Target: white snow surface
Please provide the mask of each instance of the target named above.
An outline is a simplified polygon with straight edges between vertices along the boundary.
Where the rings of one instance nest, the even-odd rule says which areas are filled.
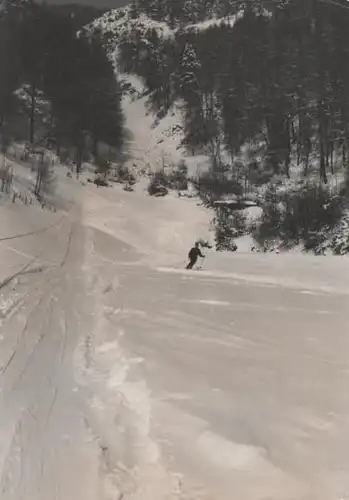
[[[69,212],[52,214],[35,207],[8,204],[1,207],[1,279],[19,275],[2,287],[0,354],[0,498],[5,500],[72,499],[231,499],[320,500],[341,499],[348,490],[348,365],[347,306],[349,287],[349,270],[347,258],[215,253],[209,250],[202,271],[184,271],[186,253],[195,238],[209,233],[207,213],[192,200],[184,200],[171,196],[161,199],[150,198],[140,186],[135,193],[125,193],[120,187],[104,189],[66,179],[75,186],[75,204]],[[33,234],[9,240],[3,239],[29,232]]]
[[[349,269],[347,257],[315,257],[293,254],[217,253],[208,249],[201,270],[184,271],[187,251],[197,238],[210,239],[209,213],[193,199],[181,199],[172,194],[161,199],[148,196],[143,181],[137,184],[135,192],[124,192],[121,187],[99,188],[91,184],[84,185],[58,171],[58,193],[62,209],[55,213],[31,206],[3,202],[0,209],[2,223],[0,230],[0,496],[1,500],[282,500],[339,500],[349,495],[349,407],[348,392],[349,378],[347,316],[349,293]],[[160,161],[161,151],[145,149],[153,144],[153,129],[146,127],[146,114],[138,101],[133,117],[128,106],[128,125],[133,135],[129,152],[147,162]]]

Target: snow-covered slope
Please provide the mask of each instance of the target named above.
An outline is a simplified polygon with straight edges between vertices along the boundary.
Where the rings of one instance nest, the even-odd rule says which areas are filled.
[[[89,342],[89,367],[80,376],[91,392],[90,425],[104,447],[109,464],[117,464],[113,472],[115,483],[125,499],[137,500],[197,500],[243,498],[250,500],[290,500],[329,500],[340,497],[349,485],[346,474],[341,472],[347,458],[347,440],[343,438],[348,407],[345,397],[344,373],[346,337],[344,331],[345,317],[344,313],[349,281],[349,269],[344,259],[323,259],[298,256],[209,253],[203,271],[183,271],[183,258],[192,234],[205,224],[192,200],[183,201],[173,197],[153,199],[141,191],[126,193],[119,188],[105,191],[89,185],[86,192],[84,217],[91,230],[91,250],[87,260],[91,285],[100,299],[94,335]]]
[[[348,366],[347,308],[349,287],[349,268],[346,258],[324,258],[299,255],[230,254],[207,250],[202,270],[183,270],[189,248],[197,238],[210,238],[210,213],[193,199],[182,199],[172,194],[163,198],[148,197],[143,180],[136,185],[134,192],[125,192],[120,185],[104,189],[91,184],[82,185],[58,169],[57,195],[62,209],[56,213],[7,201],[0,205],[0,411],[0,500],[291,500],[346,500],[349,489]],[[136,168],[161,166],[166,151],[169,163],[178,161],[183,153],[179,147],[181,135],[176,112],[154,127],[154,117],[147,113],[144,96],[133,100],[129,94],[123,102],[129,131],[130,164],[136,163]],[[24,188],[33,180],[30,171],[18,163],[15,170]],[[141,93],[142,83],[131,76],[129,82]]]
[[[116,44],[122,39],[127,39],[128,34],[137,35],[144,38],[151,32],[156,32],[159,38],[165,39],[174,37],[177,31],[201,31],[214,26],[218,26],[224,24],[232,27],[238,18],[242,15],[242,11],[235,15],[226,16],[221,18],[215,16],[211,19],[207,19],[201,22],[187,24],[183,29],[183,26],[174,28],[167,22],[154,20],[142,12],[135,18],[132,12],[132,8],[128,6],[123,8],[111,10],[99,18],[95,20],[90,24],[88,29],[93,30],[100,30]]]
[[[126,126],[136,132],[137,146],[130,146],[133,151],[134,163],[154,171],[165,166],[172,167],[178,164],[181,159],[185,159],[190,175],[196,175],[201,171],[207,170],[209,163],[209,159],[206,155],[190,156],[181,143],[184,137],[183,132],[183,118],[181,112],[181,103],[177,101],[164,118],[157,118],[146,106],[147,98],[144,94],[145,89],[140,78],[134,75],[119,74],[122,82],[132,86],[133,92],[124,98],[124,109],[127,121]],[[178,30],[191,32],[204,30],[223,23],[232,27],[243,12],[222,18],[213,17],[200,22],[174,28],[167,22],[161,22],[150,18],[143,11],[136,19],[132,13],[132,8],[128,7],[112,10],[92,22],[86,29],[90,32],[96,31],[102,33],[109,48],[109,54],[118,72],[118,45],[121,40],[126,41],[129,37],[138,38],[147,45],[147,36],[155,32],[160,39],[174,38]],[[131,136],[131,145],[134,140]]]
[[[342,498],[349,487],[346,465],[348,461],[347,419],[349,410],[346,395],[348,386],[346,316],[349,280],[347,260],[274,255],[242,255],[208,252],[202,271],[184,271],[184,263],[189,246],[209,229],[207,213],[192,200],[182,200],[171,195],[161,199],[149,197],[140,184],[132,194],[119,187],[103,189],[68,179],[76,203],[69,212],[56,214],[33,207],[8,203],[0,207],[2,223],[0,238],[2,282],[16,273],[18,278],[1,287],[0,328],[0,495],[2,500],[32,499],[85,500],[201,500],[243,498],[247,500],[330,500]]]
[[[187,271],[183,269],[189,247],[198,237],[208,238],[210,214],[193,199],[181,199],[172,194],[162,199],[148,196],[143,181],[137,184],[134,192],[124,192],[120,186],[103,189],[61,175],[57,193],[71,209],[56,213],[8,202],[0,207],[2,223],[0,234],[1,281],[0,335],[0,500],[76,499],[97,500],[263,500],[340,500],[349,491],[348,464],[348,337],[346,332],[349,270],[346,259],[317,258],[300,255],[231,254],[208,251],[202,270]],[[147,163],[161,161],[161,149],[157,146],[161,128],[152,128],[153,118],[147,114],[143,101],[126,98],[125,107],[130,135],[130,153]]]
[[[179,164],[180,160],[184,159],[188,167],[189,175],[195,176],[201,171],[207,170],[208,166],[208,157],[204,156],[189,156],[181,144],[183,137],[183,133],[181,111],[179,106],[174,108],[162,119],[158,119],[147,109],[147,97],[142,95],[144,89],[141,81],[138,77],[133,75],[127,76],[123,75],[123,80],[131,85],[136,92],[136,97],[134,97],[134,93],[125,95],[123,102],[123,107],[126,119],[126,128],[128,132],[128,137],[127,152],[130,157],[126,164],[131,167],[136,166],[137,170],[154,171],[162,169],[164,167],[173,167]]]

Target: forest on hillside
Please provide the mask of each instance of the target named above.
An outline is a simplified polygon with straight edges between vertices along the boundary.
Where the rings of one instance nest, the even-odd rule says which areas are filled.
[[[2,153],[14,141],[26,142],[31,149],[41,146],[55,150],[59,156],[64,154],[75,159],[78,171],[85,156],[92,155],[98,161],[103,162],[98,153],[100,144],[106,145],[112,150],[119,151],[123,140],[123,117],[121,105],[121,93],[113,68],[101,41],[97,36],[89,37],[77,34],[79,28],[103,12],[92,8],[40,5],[32,1],[7,0],[6,7],[1,13],[0,22],[0,130]]]
[[[123,71],[139,75],[144,81],[150,104],[161,118],[176,104],[181,103],[184,132],[183,143],[192,154],[204,152],[210,156],[212,187],[217,197],[225,191],[245,194],[246,179],[250,188],[264,186],[262,234],[255,235],[262,241],[281,237],[285,245],[298,244],[301,239],[307,247],[319,247],[347,212],[347,176],[349,169],[349,30],[349,6],[347,2],[319,0],[257,1],[211,0],[204,5],[193,0],[161,1],[134,0],[130,14],[135,18],[142,13],[157,21],[166,21],[172,30],[172,36],[164,36],[155,29],[124,31],[118,39],[119,61]],[[189,25],[218,18],[221,22],[203,27]],[[286,179],[296,179],[298,184],[285,192]]]
[[[120,42],[121,61],[125,71],[134,72],[144,78],[152,102],[157,109],[166,112],[176,100],[182,99],[185,103],[186,119],[186,140],[189,146],[210,148],[213,162],[220,161],[214,153],[219,153],[216,142],[222,140],[234,159],[246,141],[266,142],[267,150],[266,162],[274,173],[284,172],[288,177],[292,153],[296,149],[298,163],[302,163],[306,174],[312,154],[315,150],[319,160],[319,174],[323,182],[327,183],[327,173],[333,171],[336,151],[340,151],[342,160],[346,163],[349,147],[349,70],[347,65],[349,46],[349,9],[321,0],[291,0],[287,2],[267,2],[274,5],[267,15],[259,9],[255,10],[251,1],[232,27],[226,23],[203,30],[184,31],[176,30],[174,38],[161,39],[155,31],[144,39],[136,32]],[[170,15],[179,23],[182,14],[184,21],[193,21],[192,16],[187,15],[188,7],[181,13],[180,4],[190,4],[200,20],[195,2],[174,2],[179,13],[176,18],[170,8],[174,5],[170,0],[159,3],[140,0],[137,6],[156,18],[165,18],[165,13],[157,10],[154,5],[169,6]],[[225,15],[238,13],[242,2],[225,2]],[[210,2],[206,2],[202,20],[209,10]]]

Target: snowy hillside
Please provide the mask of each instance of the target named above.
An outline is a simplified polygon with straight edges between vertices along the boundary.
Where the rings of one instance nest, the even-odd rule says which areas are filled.
[[[122,82],[132,89],[124,95],[123,105],[126,121],[127,144],[126,151],[129,156],[126,165],[132,168],[136,167],[136,171],[152,172],[160,170],[164,167],[176,167],[184,158],[190,176],[196,176],[201,172],[206,171],[209,166],[209,159],[206,155],[196,156],[189,156],[182,145],[183,135],[182,119],[180,106],[176,106],[162,119],[157,119],[147,106],[147,98],[144,94],[144,87],[140,78],[134,75],[123,75]]]
[[[190,176],[196,176],[201,173],[208,170],[210,160],[206,154],[189,154],[183,144],[184,135],[182,105],[180,101],[176,101],[164,117],[158,117],[149,105],[149,97],[144,82],[136,74],[119,74],[122,84],[130,89],[124,100],[124,110],[127,122],[126,127],[138,131],[137,151],[133,152],[134,163],[149,167],[153,171],[165,166],[172,167],[178,164],[180,160],[185,159],[188,170]],[[173,39],[178,31],[189,33],[202,31],[217,26],[226,26],[233,27],[237,19],[242,15],[242,11],[234,15],[230,15],[220,18],[216,17],[195,23],[189,23],[184,27],[171,27],[169,23],[152,19],[146,13],[142,12],[135,18],[131,6],[109,11],[91,23],[86,29],[90,33],[101,32],[104,39],[109,49],[109,54],[115,65],[116,71],[120,72],[118,61],[120,52],[119,43],[125,43],[129,39],[137,38],[144,44],[150,43],[149,39],[155,34],[160,40]]]
[[[101,33],[125,91],[123,104],[127,128],[137,132],[129,137],[127,165],[138,172],[153,172],[167,167],[174,168],[184,159],[190,177],[199,177],[207,172],[217,161],[235,180],[240,175],[239,192],[259,200],[263,205],[272,191],[280,200],[280,207],[290,202],[282,198],[296,198],[309,186],[317,190],[319,164],[317,151],[313,148],[307,158],[307,168],[299,160],[299,150],[292,146],[287,158],[287,175],[282,175],[279,168],[273,176],[272,167],[266,164],[268,156],[265,134],[247,141],[233,155],[226,143],[226,130],[219,130],[223,121],[222,110],[215,85],[215,76],[210,77],[217,57],[208,60],[206,69],[202,66],[198,51],[202,42],[204,52],[220,36],[234,37],[236,23],[241,20],[245,22],[245,10],[239,10],[219,18],[216,11],[207,11],[200,21],[194,23],[185,17],[173,22],[165,16],[166,21],[159,21],[157,12],[148,11],[146,7],[136,12],[134,6],[112,11],[97,19],[85,29],[91,33]],[[328,252],[347,253],[347,215],[344,211],[343,220],[337,219],[330,230],[321,228],[314,250],[320,253]],[[258,216],[251,219],[248,211],[241,215],[246,218],[245,227],[238,235],[232,221],[232,231],[224,221],[224,228],[236,241],[229,241],[223,248],[234,248],[236,243],[239,250],[248,251],[262,243],[255,228],[260,225],[259,217],[263,209],[259,209]],[[344,179],[344,173],[341,169],[341,155],[334,149],[331,155],[331,168],[325,176],[331,196],[340,189]],[[218,132],[205,147],[197,147],[199,139],[190,147],[190,137],[205,119],[209,124],[216,121]],[[265,250],[277,248],[307,248],[308,243],[302,244],[297,235],[286,237],[295,243],[282,242],[277,234],[269,241],[260,245]],[[203,79],[203,88],[212,80],[213,90],[203,92],[198,111],[193,111],[198,102],[189,104],[191,92],[197,93],[198,77]],[[176,94],[175,88],[179,80],[180,86],[185,88],[188,81],[193,83],[193,88],[186,97],[188,101]],[[154,78],[147,71],[148,66],[156,72]],[[251,238],[252,231],[257,237],[258,245]],[[180,66],[173,60],[180,57]],[[171,75],[173,70],[178,72],[176,76]],[[207,34],[207,40],[200,35]],[[269,13],[264,10],[262,17]],[[238,32],[242,29],[239,22]],[[137,145],[133,142],[137,136]]]
[[[208,230],[206,210],[198,208],[194,200],[183,200],[171,195],[162,199],[147,196],[139,183],[134,193],[124,192],[120,185],[106,190],[65,177],[59,190],[63,199],[75,201],[70,210],[56,213],[9,203],[0,207],[3,222],[0,236],[1,276],[2,284],[0,300],[0,447],[1,495],[4,500],[34,499],[139,500],[232,500],[232,491],[245,500],[330,500],[343,498],[348,488],[347,386],[348,382],[346,330],[349,268],[345,259],[323,259],[292,255],[237,255],[208,251],[203,270],[184,271],[184,261],[193,237]]]
[[[145,84],[140,77],[134,74],[120,73],[119,60],[119,45],[130,39],[140,39],[141,43],[148,44],[151,37],[155,34],[160,40],[173,39],[179,31],[189,33],[202,31],[217,26],[226,26],[233,27],[237,19],[241,16],[243,11],[223,17],[215,17],[195,23],[189,23],[184,27],[171,27],[169,22],[159,21],[151,18],[145,13],[141,11],[135,19],[132,7],[128,6],[123,8],[113,10],[98,18],[84,29],[89,33],[101,33],[109,50],[109,54],[114,64],[122,85],[129,90],[124,99],[124,110],[126,118],[126,127],[133,130],[137,130],[137,145],[132,152],[132,158],[129,162],[154,171],[166,166],[171,167],[176,166],[184,158],[190,176],[196,176],[208,170],[210,161],[207,154],[190,154],[183,144],[184,137],[182,103],[179,101],[175,102],[166,115],[158,117],[149,104],[149,97]],[[132,136],[130,141],[132,145]]]
[[[102,30],[103,34],[108,37],[114,36],[116,43],[128,34],[136,32],[141,36],[144,35],[153,30],[160,36],[165,38],[173,36],[173,31],[166,22],[162,22],[153,20],[143,13],[136,19],[133,18],[130,6],[124,8],[112,10],[106,13],[101,17],[95,20],[89,25],[89,29],[94,30]]]
[[[126,131],[125,154],[107,159],[116,176],[104,176],[105,184],[94,183],[98,156],[87,155],[79,173],[75,147],[58,157],[45,146],[29,148],[13,139],[0,163],[0,500],[349,500],[349,404],[348,321],[349,269],[347,257],[304,255],[300,253],[249,253],[250,234],[243,234],[240,253],[203,248],[204,256],[192,270],[185,269],[188,251],[197,239],[212,241],[212,205],[204,206],[202,199],[210,199],[212,185],[199,185],[201,198],[185,196],[176,187],[161,198],[150,194],[148,172],[171,169],[184,159],[193,177],[214,164],[211,157],[183,147],[188,134],[188,109],[194,115],[197,95],[200,104],[216,102],[209,86],[216,83],[214,66],[217,54],[206,62],[205,70],[197,73],[208,92],[197,94],[197,84],[187,71],[181,81],[190,85],[186,98],[167,101],[165,71],[173,69],[164,48],[172,50],[166,43],[159,48],[161,71],[147,58],[144,76],[133,71],[120,75]],[[280,172],[273,182],[258,183],[267,170],[263,161],[264,141],[246,141],[260,157],[256,170],[249,164],[251,148],[242,148],[230,174],[245,173],[243,159],[256,179],[253,185],[248,177],[235,178],[224,171],[213,179],[236,189],[236,178],[251,195],[251,185],[265,200],[262,223],[267,234],[281,227],[280,234],[297,239],[299,227],[305,227],[312,238],[322,233],[324,220],[330,226],[344,220],[345,198],[333,181],[338,172],[339,188],[343,189],[338,150],[329,150],[321,169],[328,177],[326,187],[316,185],[316,166],[292,160],[288,180]],[[91,96],[104,80],[95,79],[96,69],[108,66],[109,83],[107,95],[121,96],[108,58],[94,60],[93,71],[80,73],[91,61],[88,57],[78,70],[75,56],[66,61],[76,40],[74,28],[63,58],[53,58],[54,66],[78,77],[70,88],[62,78],[59,97],[69,95],[67,119],[78,100],[81,120],[99,119],[104,126],[110,100],[97,113],[85,114]],[[141,0],[158,14],[161,6],[194,6],[201,19],[188,19],[186,24],[204,29],[221,17],[211,9],[235,4],[235,0]],[[252,59],[257,47],[254,30],[241,32],[246,43],[252,42],[248,57],[259,76],[261,55]],[[176,19],[174,10],[165,24],[153,19],[165,40],[174,38]],[[126,165],[135,175],[134,183],[116,178],[117,169]],[[262,209],[251,202],[245,214],[254,219]],[[246,220],[235,218],[232,225],[244,233]],[[299,184],[306,165],[309,169],[306,186]],[[19,94],[23,107],[28,101],[24,86]],[[210,56],[204,36],[201,57]],[[45,110],[47,100],[38,95],[40,110]],[[86,54],[93,54],[91,39],[86,41]],[[156,104],[170,105],[162,115]],[[43,173],[41,188],[37,193],[39,172]],[[68,34],[62,29],[59,49]],[[231,220],[223,219],[217,226],[229,225]],[[114,60],[118,50],[114,42],[112,53]],[[67,130],[74,139],[75,127]]]
[[[233,27],[236,21],[243,13],[243,9],[235,14],[227,15],[223,17],[218,17],[215,15],[211,18],[194,23],[189,22],[183,26],[171,26],[169,22],[157,20],[150,17],[144,12],[134,13],[132,7],[128,6],[123,8],[111,10],[99,18],[95,20],[89,25],[88,29],[93,30],[101,30],[107,41],[116,45],[120,42],[127,40],[128,36],[136,36],[141,39],[146,40],[147,35],[155,33],[160,39],[169,39],[174,37],[180,31],[189,32],[201,31],[216,26],[220,26],[224,25]]]

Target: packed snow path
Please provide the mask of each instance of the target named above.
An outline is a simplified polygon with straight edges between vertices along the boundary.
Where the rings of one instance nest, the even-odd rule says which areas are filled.
[[[58,218],[43,231],[21,237],[22,232],[15,229],[19,224],[18,215],[27,216],[23,209],[11,208],[2,214],[12,219],[12,233],[17,236],[1,245],[1,252],[13,254],[19,275],[2,287],[2,311],[0,353],[0,498],[4,500],[75,499],[97,499],[100,493],[98,486],[99,448],[84,424],[73,359],[83,322],[87,322],[88,306],[83,303],[85,286],[80,264],[84,238],[77,212]],[[2,266],[2,272],[14,270],[9,266]],[[39,211],[34,210],[33,217],[41,217]]]
[[[1,267],[2,318],[0,344],[0,500],[167,500],[174,499],[207,500],[339,500],[349,493],[348,374],[349,338],[347,334],[348,266],[346,259],[209,254],[203,271],[183,271],[184,258],[194,236],[205,231],[205,213],[192,201],[173,198],[152,199],[143,192],[125,193],[120,188],[102,189],[90,186],[81,189],[75,207],[67,213],[50,215],[35,209],[8,207],[1,208],[9,226],[2,226],[0,240],[11,234],[33,232],[27,237],[0,241],[1,259],[9,265]],[[5,279],[22,271],[11,282]]]

